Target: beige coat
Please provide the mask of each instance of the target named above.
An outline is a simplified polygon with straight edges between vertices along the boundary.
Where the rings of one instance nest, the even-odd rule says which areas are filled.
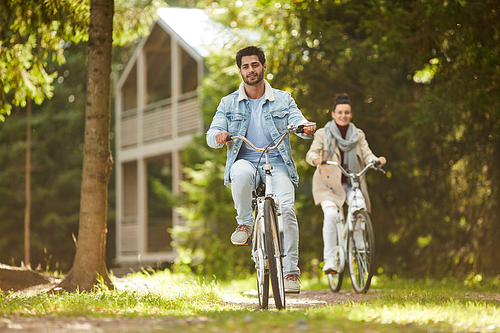
[[[312,188],[315,204],[318,205],[323,201],[328,200],[332,201],[341,208],[346,199],[346,194],[342,186],[341,179],[342,174],[339,168],[334,165],[319,165],[313,176],[313,181]],[[322,150],[323,152],[322,159],[334,161],[340,163],[341,159],[340,151],[336,144],[335,139],[332,137],[332,143],[335,147],[334,156],[331,156],[328,149],[325,129],[321,128],[316,132],[314,140],[306,156],[306,161],[313,166],[313,159],[319,156]],[[356,149],[360,171],[367,164],[369,160],[373,160],[377,158],[370,149],[363,130],[358,129],[359,139]],[[366,202],[367,211],[371,213],[371,206],[366,183],[365,176],[361,176],[361,189]]]

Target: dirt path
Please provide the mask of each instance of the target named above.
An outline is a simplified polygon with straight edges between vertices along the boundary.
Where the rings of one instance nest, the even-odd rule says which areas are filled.
[[[318,307],[353,302],[358,302],[367,300],[378,295],[378,290],[370,290],[367,294],[363,295],[357,294],[349,290],[342,290],[338,293],[331,292],[330,289],[323,289],[321,290],[302,290],[300,294],[286,294],[286,306],[287,310],[293,310],[311,307]],[[229,304],[241,305],[243,307],[247,307],[257,309],[259,303],[256,289],[251,291],[244,292],[241,298],[224,300]],[[275,309],[273,297],[270,295],[269,306],[270,309]]]

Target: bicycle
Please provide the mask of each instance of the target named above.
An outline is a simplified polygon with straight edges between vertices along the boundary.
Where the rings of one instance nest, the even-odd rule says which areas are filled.
[[[356,293],[366,293],[369,289],[374,270],[375,246],[374,233],[371,221],[367,211],[357,206],[354,199],[354,204],[347,207],[347,219],[344,221],[344,214],[342,206],[339,210],[338,218],[336,223],[338,244],[336,250],[336,261],[338,270],[327,274],[330,288],[333,292],[337,292],[341,289],[346,263],[346,252],[352,286]],[[334,161],[322,161],[322,164],[334,165],[338,166],[343,174],[349,179],[354,192],[354,198],[360,189],[360,177],[364,175],[372,166],[379,171],[386,173],[380,166],[380,162],[375,162],[371,160],[359,173],[349,173],[338,163]]]
[[[271,282],[276,308],[280,310],[286,307],[285,300],[283,266],[283,259],[285,255],[283,249],[283,243],[284,239],[281,209],[278,198],[273,192],[272,175],[271,173],[272,167],[269,156],[269,152],[277,148],[288,134],[293,133],[303,133],[306,126],[312,126],[316,123],[309,123],[297,126],[293,125],[288,125],[287,130],[267,146],[262,148],[255,147],[247,138],[238,135],[234,136],[228,135],[227,140],[241,139],[254,150],[262,152],[265,156],[265,163],[262,167],[265,173],[265,183],[262,184],[253,191],[253,200],[252,207],[254,211],[254,226],[251,241],[251,255],[255,265],[257,280],[257,286],[259,301],[259,305],[261,309],[267,309],[269,300],[269,279]],[[274,146],[270,146],[276,141],[278,142]]]

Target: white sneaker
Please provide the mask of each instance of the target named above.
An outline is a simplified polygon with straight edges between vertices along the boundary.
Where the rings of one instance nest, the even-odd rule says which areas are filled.
[[[236,229],[231,236],[231,242],[235,245],[248,245],[248,240],[249,238],[252,234],[253,227],[248,225],[240,224]]]
[[[337,258],[333,257],[327,257],[329,258],[325,258],[323,269],[323,271],[326,273],[324,274],[337,273],[338,271]]]
[[[284,277],[284,289],[285,293],[300,293],[300,283],[298,275],[293,274],[289,274]]]

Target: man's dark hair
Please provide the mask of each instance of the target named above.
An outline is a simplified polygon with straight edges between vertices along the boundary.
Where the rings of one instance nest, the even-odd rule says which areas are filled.
[[[248,46],[238,51],[236,55],[236,61],[238,68],[241,68],[242,57],[246,56],[257,55],[262,65],[264,65],[266,61],[264,52],[260,47],[256,46]]]

